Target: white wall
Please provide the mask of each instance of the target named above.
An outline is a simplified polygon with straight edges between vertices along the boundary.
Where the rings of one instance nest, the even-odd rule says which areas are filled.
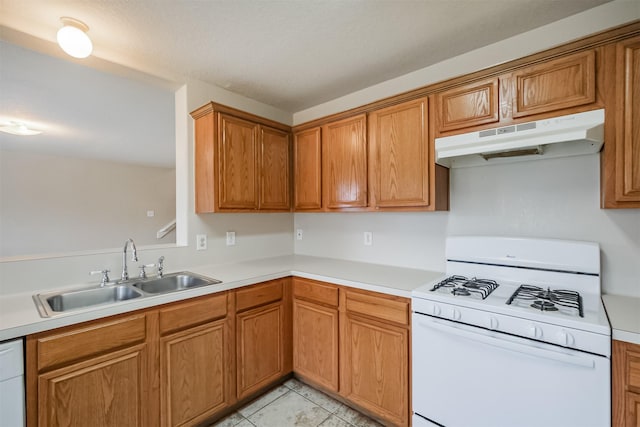
[[[205,264],[230,262],[254,258],[293,254],[293,215],[289,213],[277,214],[210,214],[198,215],[194,214],[193,125],[189,112],[212,100],[281,122],[291,122],[290,114],[219,88],[199,82],[192,81],[176,92],[176,158],[177,206],[176,217],[182,221],[182,229],[178,229],[178,241],[188,245],[183,247],[159,247],[139,250],[140,264],[154,262],[160,255],[164,255],[167,271],[182,269]],[[97,282],[100,278],[88,276],[89,271],[106,268],[112,270],[112,278],[117,278],[121,267],[121,248],[102,253],[83,254],[8,262],[0,262],[0,295],[56,288]],[[208,251],[195,251],[195,236],[202,233],[208,234]],[[226,231],[236,231],[236,246],[227,247],[224,238]]]
[[[25,151],[0,150],[0,224],[1,230],[0,257],[67,252],[121,246],[123,236],[133,237],[138,245],[149,245],[175,242],[175,234],[170,234],[161,239],[157,239],[156,232],[175,218],[175,168],[146,166],[91,159],[71,158]],[[153,217],[146,216],[149,210],[155,211]]]
[[[295,252],[299,254],[333,257],[443,271],[445,242],[446,236],[461,235],[500,235],[594,241],[601,245],[603,291],[607,293],[640,296],[640,210],[599,210],[599,155],[591,155],[451,170],[451,204],[449,212],[419,213],[295,214],[295,227],[304,229],[304,240],[295,242]],[[363,245],[363,231],[373,231],[373,245],[369,247]]]

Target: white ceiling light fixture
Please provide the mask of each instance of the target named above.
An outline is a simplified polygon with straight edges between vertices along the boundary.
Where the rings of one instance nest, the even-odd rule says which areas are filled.
[[[7,124],[0,126],[0,131],[11,134],[21,136],[28,136],[41,134],[43,132],[37,130],[31,129],[25,124],[21,122],[12,121]]]
[[[87,34],[89,27],[81,21],[68,17],[61,17],[60,19],[64,26],[57,32],[57,41],[61,48],[68,54],[73,57],[81,59],[88,57],[91,54],[93,47],[91,40]]]

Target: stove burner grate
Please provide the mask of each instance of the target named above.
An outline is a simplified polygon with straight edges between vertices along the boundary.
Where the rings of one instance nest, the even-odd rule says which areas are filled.
[[[558,306],[573,309],[578,313],[580,317],[584,317],[582,299],[579,293],[571,290],[552,290],[549,288],[545,289],[541,287],[522,284],[505,303],[510,305],[514,301],[533,301],[531,307],[544,311],[558,311]]]
[[[435,291],[442,288],[451,288],[451,293],[456,296],[469,296],[474,295],[478,296],[482,299],[484,299],[494,290],[499,286],[496,281],[485,279],[472,278],[470,279],[466,277],[457,275],[453,275],[443,280],[434,286],[430,291]]]

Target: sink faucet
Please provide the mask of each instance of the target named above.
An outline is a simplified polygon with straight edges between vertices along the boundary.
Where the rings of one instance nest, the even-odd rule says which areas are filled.
[[[137,254],[137,250],[134,242],[132,238],[129,238],[125,243],[123,250],[123,268],[121,278],[121,280],[128,280],[129,276],[127,268],[127,261],[126,259],[127,249],[129,245],[132,247],[132,261],[137,262],[138,260]]]

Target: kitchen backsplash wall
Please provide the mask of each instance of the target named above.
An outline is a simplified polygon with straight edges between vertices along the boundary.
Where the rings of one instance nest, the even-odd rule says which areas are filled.
[[[444,252],[446,235],[487,235],[518,236],[592,241],[600,243],[601,248],[603,292],[607,293],[640,296],[640,210],[603,210],[599,208],[599,154],[591,155],[480,167],[453,169],[451,173],[451,208],[449,212],[423,213],[295,214],[295,227],[303,229],[303,240],[295,243],[295,254],[322,256],[444,271],[445,256]],[[365,230],[373,232],[373,246],[366,246],[362,243]]]

